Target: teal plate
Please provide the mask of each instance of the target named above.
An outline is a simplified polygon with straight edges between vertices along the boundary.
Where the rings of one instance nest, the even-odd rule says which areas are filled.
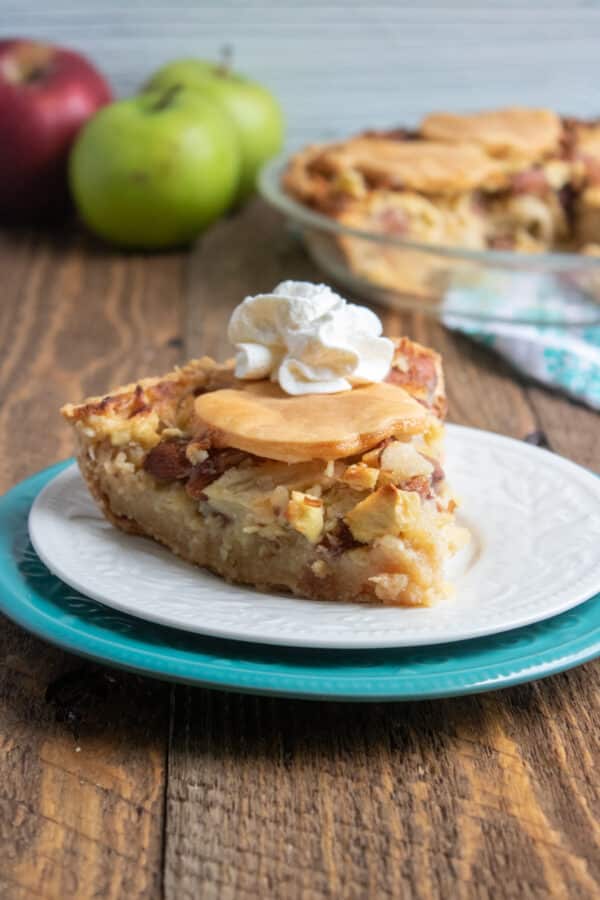
[[[410,700],[461,695],[497,689],[541,678],[579,665],[600,655],[600,594],[580,606],[553,619],[497,636],[419,649],[340,651],[287,649],[207,638],[149,623],[111,610],[69,588],[47,570],[34,552],[27,535],[27,517],[33,500],[43,486],[68,464],[69,460],[38,473],[0,498],[0,610],[28,631],[71,652],[111,665],[155,677],[221,689],[319,699],[341,699],[357,701]]]

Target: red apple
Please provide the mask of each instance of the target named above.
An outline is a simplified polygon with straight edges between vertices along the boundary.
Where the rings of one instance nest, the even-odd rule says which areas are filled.
[[[68,49],[24,39],[0,40],[0,219],[10,222],[22,222],[55,216],[64,211],[68,205],[67,166],[69,149],[79,129],[99,108],[111,100],[111,89],[97,70],[82,56]]]

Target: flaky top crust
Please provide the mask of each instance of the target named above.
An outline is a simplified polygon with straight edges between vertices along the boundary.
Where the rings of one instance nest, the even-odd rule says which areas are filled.
[[[106,417],[116,415],[132,416],[142,412],[150,406],[158,409],[172,406],[183,393],[192,392],[197,389],[214,390],[232,386],[236,380],[233,373],[233,360],[229,360],[222,364],[217,363],[209,356],[189,361],[190,362],[164,375],[144,378],[131,383],[113,388],[108,394],[89,397],[80,403],[66,403],[60,411],[64,418],[72,424],[86,420],[93,416],[98,417]]]
[[[434,202],[473,194],[499,196],[505,193],[535,192],[533,179],[537,176],[538,190],[542,184],[557,189],[566,185],[575,190],[600,183],[600,122],[560,117],[551,110],[514,107],[497,110],[460,114],[437,112],[425,117],[417,130],[368,131],[334,143],[308,146],[292,157],[282,177],[282,188],[301,202],[339,220],[346,209],[354,202],[381,190],[400,193],[415,192],[430,198]],[[560,169],[560,184],[555,183]]]
[[[402,387],[387,383],[368,384],[342,393],[292,396],[285,394],[279,386],[266,381],[248,383],[242,387],[203,394],[196,398],[194,408],[200,429],[210,436],[211,447],[224,448],[232,447],[258,456],[290,463],[315,460],[335,460],[362,453],[389,437],[421,433],[426,427],[428,414],[424,406],[418,402]]]
[[[600,162],[600,123],[596,121],[592,122],[587,122],[575,120],[568,120],[567,124],[570,138],[570,142],[577,153],[584,158],[589,158],[594,160]]]
[[[432,113],[424,118],[420,127],[420,133],[426,139],[445,142],[474,142],[494,158],[537,161],[559,151],[563,125],[558,115],[547,109],[530,109],[519,107],[509,107],[504,109],[466,114],[457,114],[442,112]]]
[[[403,140],[389,139],[376,135],[363,135],[323,149],[313,163],[317,170],[327,174],[342,175],[349,170],[353,170],[365,176],[371,185],[405,189],[434,194],[461,193],[483,186],[499,187],[506,179],[504,166],[477,145],[462,142],[450,145],[426,140]]]

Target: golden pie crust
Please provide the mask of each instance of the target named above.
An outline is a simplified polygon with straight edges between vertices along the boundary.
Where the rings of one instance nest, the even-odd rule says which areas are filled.
[[[205,393],[196,398],[194,406],[199,430],[209,433],[212,445],[219,448],[232,447],[256,455],[289,463],[314,460],[335,460],[363,453],[387,438],[414,434],[422,431],[427,414],[426,408],[403,389],[388,383],[374,383],[337,394],[312,394],[290,397],[277,385],[264,380],[231,389]]]
[[[389,140],[384,137],[367,135],[351,139],[343,143],[323,149],[317,159],[318,169],[322,172],[339,177],[349,170],[356,171],[365,177],[371,185],[421,192],[427,194],[456,194],[482,187],[494,188],[506,184],[506,170],[502,163],[493,158],[476,144],[464,142],[447,145],[429,140]]]
[[[535,162],[559,151],[562,132],[561,120],[557,114],[548,109],[528,109],[517,107],[510,107],[504,109],[466,114],[456,114],[443,112],[433,113],[425,117],[421,123],[420,132],[427,140],[445,142],[472,142],[492,157],[505,160],[515,160],[522,163]]]

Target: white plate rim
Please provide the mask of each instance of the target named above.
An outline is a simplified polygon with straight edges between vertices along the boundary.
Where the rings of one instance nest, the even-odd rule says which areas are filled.
[[[404,640],[398,637],[365,638],[358,634],[340,639],[312,634],[309,639],[300,635],[257,634],[244,629],[185,622],[148,608],[142,613],[114,596],[108,597],[88,583],[81,581],[69,571],[65,571],[46,550],[46,543],[41,533],[39,515],[47,499],[59,485],[77,470],[77,464],[73,463],[54,477],[37,495],[32,505],[28,519],[29,536],[36,553],[49,570],[67,585],[106,607],[114,609],[145,621],[210,637],[252,643],[313,649],[352,650],[365,650],[435,646],[499,634],[546,620],[574,608],[594,596],[600,589],[600,553],[596,580],[582,579],[579,584],[546,612],[533,611],[492,626],[473,627],[467,632],[430,636],[419,636]],[[600,490],[600,479],[591,471],[549,450],[490,431],[447,423],[446,428],[449,434],[462,434],[467,440],[471,436],[490,441],[497,446],[518,446],[521,453],[534,455],[541,461],[551,458],[553,464],[574,477],[588,479],[588,484]],[[237,585],[233,585],[200,569],[190,566],[199,576],[217,580],[225,591],[234,588],[260,599],[276,596]],[[364,605],[345,604],[332,604],[351,613],[352,609],[365,609]],[[319,601],[305,600],[289,596],[290,601],[309,605],[313,609]],[[370,610],[389,610],[391,607],[373,606]],[[394,607],[400,615],[406,610]],[[435,611],[440,606],[427,608]],[[441,600],[442,606],[449,601]]]

